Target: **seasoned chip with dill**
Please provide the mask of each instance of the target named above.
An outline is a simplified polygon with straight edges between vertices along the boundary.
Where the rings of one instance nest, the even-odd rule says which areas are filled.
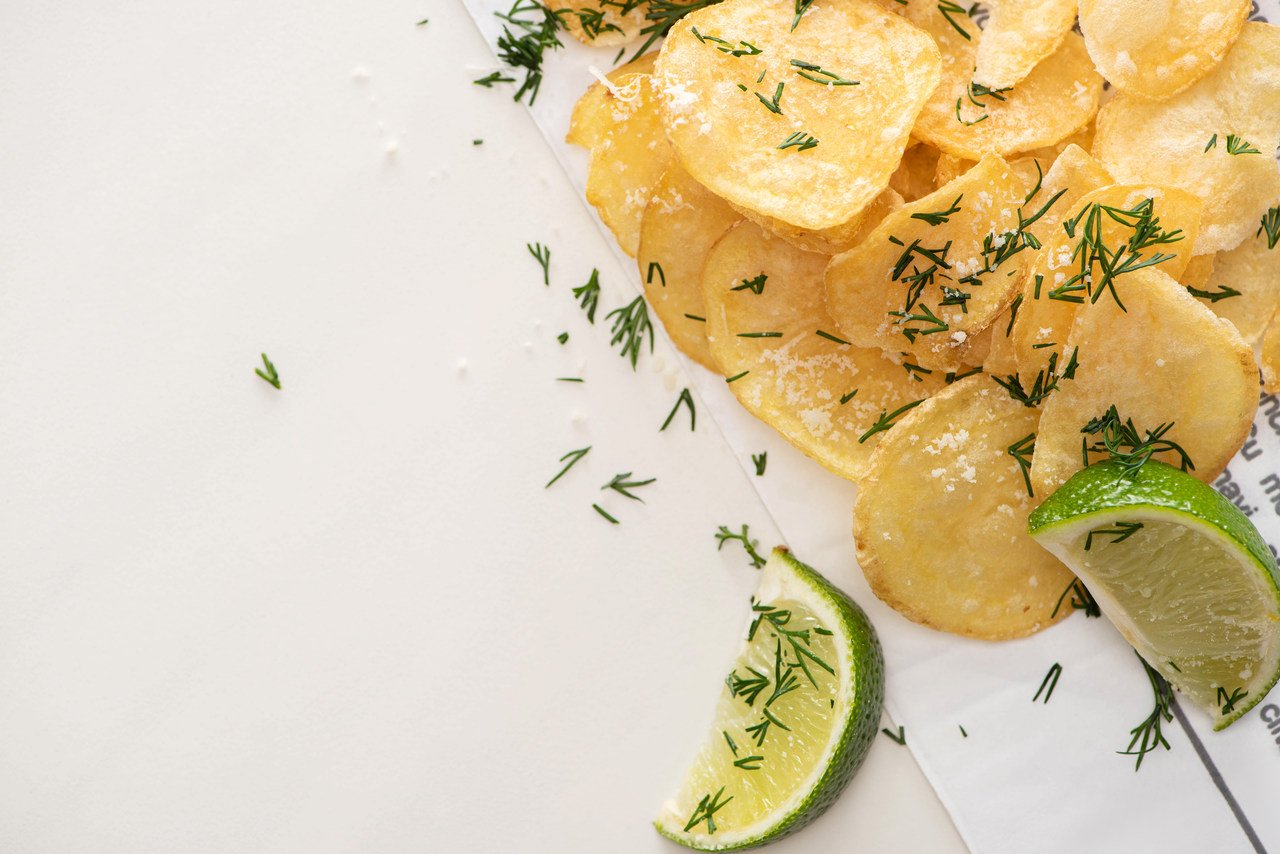
[[[808,14],[792,3],[775,0],[728,0],[690,13],[675,25],[664,43],[657,66],[666,132],[682,165],[701,184],[739,208],[805,230],[818,231],[851,223],[889,185],[921,106],[938,81],[939,60],[936,46],[928,35],[870,0],[828,0]]]
[[[1027,636],[1071,614],[1071,607],[1054,607],[1073,577],[1065,567],[1028,537],[1026,518],[1042,495],[1032,496],[1024,473],[1037,451],[1039,410],[1013,400],[985,374],[963,378],[917,407],[886,432],[861,483],[854,509],[854,527],[858,561],[874,593],[909,619],[939,630],[992,641]]]
[[[547,7],[554,11],[570,34],[584,44],[596,47],[615,47],[629,43],[639,36],[646,23],[647,2],[639,0],[617,3],[606,0],[546,0]]]
[[[703,275],[708,337],[713,355],[730,381],[729,387],[745,408],[828,469],[851,480],[860,477],[882,430],[875,426],[899,410],[928,396],[946,383],[945,372],[928,370],[907,360],[894,364],[878,350],[852,346],[842,339],[826,309],[823,279],[828,257],[804,251],[746,221],[732,228],[710,252]]]
[[[1164,448],[1155,457],[1176,466],[1188,458],[1194,475],[1207,483],[1219,475],[1247,438],[1258,403],[1258,373],[1252,350],[1230,322],[1220,319],[1188,293],[1187,289],[1156,267],[1146,267],[1118,279],[1117,290],[1125,308],[1110,297],[1080,306],[1067,343],[1077,362],[1070,379],[1063,376],[1048,398],[1040,423],[1031,477],[1037,495],[1047,495],[1088,463],[1105,457],[1083,453],[1101,439],[1082,430],[1114,407],[1124,422],[1131,421],[1142,439],[1152,432],[1178,449]]]

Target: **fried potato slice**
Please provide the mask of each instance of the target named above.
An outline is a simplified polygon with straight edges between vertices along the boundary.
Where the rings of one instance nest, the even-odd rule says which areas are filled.
[[[696,182],[677,163],[672,162],[656,186],[646,208],[642,222],[637,260],[647,300],[679,350],[708,369],[716,372],[720,369],[711,354],[706,335],[706,314],[702,288],[702,271],[711,248],[729,228],[743,218],[722,200]]]
[[[1159,269],[1146,268],[1124,276],[1119,289],[1127,312],[1107,297],[1078,311],[1067,345],[1078,351],[1079,364],[1073,379],[1062,379],[1045,404],[1037,436],[1031,476],[1036,496],[1047,496],[1082,467],[1082,427],[1114,405],[1122,419],[1131,419],[1142,434],[1172,422],[1165,438],[1181,445],[1193,460],[1195,477],[1210,483],[1222,471],[1247,438],[1258,401],[1258,373],[1252,349],[1228,321],[1221,320],[1189,294],[1184,287]],[[1162,450],[1156,457],[1177,466],[1178,457]]]
[[[1023,297],[1011,334],[1019,374],[1027,381],[1046,368],[1054,353],[1065,367],[1069,352],[1066,343],[1080,306],[1090,301],[1113,300],[1105,287],[1099,292],[1105,278],[1097,249],[1091,249],[1089,240],[1101,240],[1112,267],[1134,266],[1165,256],[1157,267],[1175,279],[1182,275],[1190,259],[1201,217],[1202,205],[1197,197],[1182,190],[1155,186],[1109,185],[1082,196],[1073,208],[1060,208],[1058,222],[1045,235],[1023,288]],[[1136,256],[1126,249],[1140,229],[1155,228],[1167,233],[1168,241],[1135,250]],[[1123,301],[1129,293],[1127,283],[1132,271],[1115,275],[1115,289]],[[1142,218],[1119,212],[1136,212],[1150,200],[1150,216]],[[1089,222],[1096,222],[1097,233],[1090,239]],[[1069,234],[1063,223],[1077,223]],[[1086,258],[1096,259],[1086,269],[1083,263]]]
[[[688,14],[668,34],[656,68],[664,96],[664,124],[679,161],[694,178],[734,205],[812,232],[845,224],[856,218],[886,186],[903,153],[918,112],[938,81],[940,59],[929,36],[870,0],[827,0],[794,25],[795,5],[781,0],[727,0]]]
[[[1055,604],[1072,580],[1071,572],[1027,536],[1027,516],[1036,503],[1029,494],[1015,450],[1029,459],[1040,412],[1015,402],[985,374],[955,382],[910,412],[885,433],[858,490],[854,511],[854,532],[858,561],[874,593],[909,619],[942,631],[992,641],[1031,635],[1070,614],[1065,606],[1054,615]]]
[[[1012,89],[993,93],[972,83],[976,59],[985,35],[964,12],[948,12],[942,4],[913,2],[901,14],[934,36],[942,55],[942,79],[919,116],[913,135],[953,155],[975,161],[990,151],[1006,157],[1054,144],[1086,127],[1097,112],[1102,83],[1078,35],[1068,33],[1061,44]]]
[[[914,201],[932,192],[936,187],[934,177],[937,171],[941,152],[934,147],[925,143],[918,143],[907,148],[897,169],[890,177],[890,187],[894,190],[907,202]]]
[[[953,182],[887,216],[858,246],[833,258],[826,272],[828,307],[846,339],[856,346],[878,348],[888,353],[908,352],[914,362],[928,368],[954,370],[975,361],[975,336],[985,330],[1013,299],[1031,253],[1022,250],[1003,259],[1005,244],[1017,229],[1019,208],[1026,193],[1022,182],[999,156],[991,155]]]
[[[1208,254],[1234,248],[1256,230],[1260,217],[1280,195],[1280,172],[1272,155],[1280,141],[1280,27],[1259,23],[1249,23],[1222,63],[1176,98],[1159,103],[1123,93],[1112,98],[1099,113],[1093,155],[1120,181],[1127,183],[1155,183],[1182,188],[1199,196],[1206,208],[1194,254]],[[1242,153],[1252,147],[1259,153]]]
[[[590,150],[612,125],[618,81],[629,74],[651,74],[658,55],[656,50],[641,56],[605,75],[605,81],[593,82],[575,104],[564,141]]]
[[[1248,238],[1235,249],[1212,256],[1213,266],[1206,284],[1192,292],[1217,315],[1231,321],[1247,343],[1256,344],[1261,338],[1271,317],[1280,306],[1280,243],[1270,249],[1267,234],[1259,233]]]
[[[638,3],[632,8],[624,11],[622,6],[595,0],[547,0],[546,6],[554,12],[572,36],[585,45],[596,47],[618,47],[636,39],[646,24],[647,3]]]
[[[772,217],[767,217],[743,208],[735,208],[740,214],[803,250],[828,255],[832,255],[850,248],[859,242],[890,213],[900,208],[904,203],[902,198],[893,188],[886,188],[871,204],[852,220],[839,226],[815,231],[799,228]]]
[[[810,457],[837,474],[854,480],[862,475],[879,435],[861,440],[880,415],[930,395],[944,384],[942,374],[913,372],[884,358],[880,351],[854,347],[825,336],[839,337],[824,304],[823,275],[828,257],[801,250],[747,221],[731,228],[710,252],[703,275],[708,337],[713,354],[742,405]],[[757,281],[760,293],[746,284]],[[777,332],[779,337],[752,337]]]
[[[655,186],[673,159],[662,129],[653,77],[647,74],[627,74],[619,77],[604,89],[603,97],[608,109],[590,112],[608,124],[604,128],[596,130],[591,148],[585,195],[625,252],[634,257],[638,249],[641,222],[645,208]],[[581,138],[591,138],[591,132],[581,131]]]
[[[1263,389],[1268,394],[1280,394],[1280,311],[1277,311],[1263,337],[1260,353],[1260,359]]]
[[[1245,24],[1251,9],[1251,0],[1079,0],[1080,27],[1089,53],[1100,72],[1119,90],[1149,99],[1164,99],[1184,90],[1213,69],[1223,58]]]
[[[1206,289],[1213,274],[1215,263],[1217,255],[1194,255],[1189,261],[1182,275],[1178,278],[1180,283],[1191,288]]]
[[[1077,0],[986,0],[991,12],[977,49],[973,80],[993,90],[1013,87],[1022,81],[1040,61],[1054,53],[1075,23]]]

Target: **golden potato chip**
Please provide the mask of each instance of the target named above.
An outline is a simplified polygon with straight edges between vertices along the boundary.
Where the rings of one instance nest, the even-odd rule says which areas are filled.
[[[973,336],[985,330],[1013,299],[1032,252],[1023,251],[1019,229],[1019,208],[1025,197],[1024,185],[1003,160],[993,154],[947,186],[890,214],[858,246],[833,258],[826,274],[828,306],[844,337],[856,346],[878,348],[888,353],[909,352],[913,361],[928,368],[956,370],[975,359]]]
[[[641,276],[645,283],[645,297],[679,350],[708,369],[718,372],[719,368],[712,356],[706,338],[706,314],[702,290],[702,270],[711,247],[741,217],[722,200],[698,184],[677,163],[672,162],[656,186],[646,208],[642,222],[637,259]]]
[[[1213,265],[1207,281],[1203,286],[1188,285],[1190,291],[1220,317],[1230,319],[1247,343],[1255,344],[1260,340],[1272,315],[1280,305],[1280,242],[1271,249],[1267,233],[1252,235],[1234,249],[1211,256]]]
[[[828,255],[832,255],[854,246],[889,214],[904,205],[902,197],[892,188],[886,188],[871,204],[852,220],[842,225],[816,231],[799,228],[771,217],[767,217],[743,208],[734,208],[742,215],[801,249]]]
[[[942,79],[922,111],[912,134],[955,156],[975,161],[992,152],[1007,156],[1051,145],[1085,128],[1097,112],[1102,83],[1078,35],[1070,32],[1058,47],[1013,88],[996,92],[973,82],[975,63],[984,34],[963,10],[951,11],[953,4],[924,3],[917,0],[904,8],[903,15],[934,36],[942,55]]]
[[[1208,254],[1234,248],[1255,231],[1262,215],[1280,196],[1280,171],[1273,156],[1280,138],[1280,28],[1267,24],[1249,23],[1222,63],[1176,98],[1160,103],[1121,93],[1110,100],[1099,113],[1093,154],[1119,181],[1132,184],[1151,183],[1182,188],[1199,196],[1206,205],[1201,230],[1194,249],[1195,254]]]
[[[1278,311],[1272,320],[1263,338],[1260,350],[1260,358],[1263,388],[1266,393],[1271,394],[1280,393],[1280,311]]]
[[[1097,68],[1119,90],[1150,99],[1165,99],[1187,88],[1214,68],[1222,59],[1241,32],[1251,8],[1251,0],[1079,0],[1080,27],[1089,52]]]
[[[651,74],[658,55],[656,51],[652,51],[612,71],[604,77],[607,82],[599,81],[591,85],[575,104],[565,139],[568,143],[589,149],[593,148],[597,141],[612,126],[618,80],[630,74]]]
[[[640,227],[645,207],[657,182],[672,161],[671,150],[663,133],[652,75],[627,73],[604,88],[603,98],[609,109],[594,113],[609,124],[596,134],[591,148],[585,195],[625,252],[634,257],[638,248]],[[580,139],[589,135],[583,132]]]
[[[884,436],[860,485],[854,509],[854,530],[858,561],[875,595],[911,620],[946,632],[996,641],[1029,635],[1071,614],[1070,606],[1054,608],[1074,577],[1058,560],[1033,542],[1027,533],[1027,518],[1034,505],[1023,471],[1034,449],[1039,411],[1016,402],[987,376],[978,375],[955,382],[904,416]]]
[[[890,177],[890,187],[894,190],[907,202],[914,201],[932,192],[936,187],[934,177],[937,171],[941,152],[932,146],[924,143],[918,143],[907,148],[897,169]]]
[[[1062,377],[1045,404],[1037,436],[1031,479],[1037,496],[1047,496],[1082,467],[1082,441],[1097,442],[1101,436],[1082,434],[1082,428],[1115,406],[1121,420],[1132,420],[1141,436],[1172,423],[1163,439],[1178,443],[1192,459],[1195,477],[1210,483],[1221,472],[1248,436],[1258,401],[1258,373],[1252,350],[1230,323],[1217,317],[1160,269],[1145,268],[1124,276],[1118,289],[1127,312],[1109,297],[1081,307],[1067,342],[1079,357],[1073,378]],[[1163,449],[1155,457],[1178,466],[1179,455]],[[1106,458],[1095,452],[1089,461]]]
[[[1195,255],[1189,260],[1183,273],[1178,279],[1181,284],[1189,287],[1203,289],[1207,287],[1213,272],[1216,255]]]
[[[1067,359],[1066,342],[1079,307],[1091,301],[1111,300],[1113,291],[1123,299],[1128,292],[1124,285],[1132,270],[1156,265],[1171,277],[1180,277],[1190,259],[1203,208],[1198,198],[1182,190],[1152,186],[1110,185],[1084,195],[1073,208],[1059,208],[1057,227],[1045,233],[1026,281],[1011,336],[1019,374],[1028,379],[1048,367],[1049,358]],[[1109,276],[1105,268],[1115,271]]]
[[[991,89],[1007,89],[1020,83],[1040,61],[1054,53],[1073,26],[1076,18],[1076,0],[986,0],[991,12],[978,45],[973,80]]]
[[[617,47],[628,43],[637,38],[646,24],[647,3],[637,3],[629,8],[622,5],[600,0],[547,0],[546,6],[554,12],[572,36],[583,44],[596,47]]]
[[[747,410],[777,430],[789,442],[833,472],[852,479],[861,475],[879,436],[870,432],[879,416],[930,395],[945,383],[942,373],[892,363],[879,352],[843,344],[825,307],[823,276],[828,257],[803,251],[747,221],[731,228],[709,254],[703,276],[708,336],[712,352],[736,396]]]
[[[695,179],[734,205],[812,232],[845,224],[856,218],[886,186],[903,153],[917,113],[938,79],[939,57],[929,36],[870,0],[829,0],[796,21],[795,5],[774,0],[729,0],[688,14],[669,33],[656,66],[662,89],[664,125],[680,162]]]

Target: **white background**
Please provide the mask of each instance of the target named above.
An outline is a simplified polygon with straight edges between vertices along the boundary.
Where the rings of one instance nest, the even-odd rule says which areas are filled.
[[[45,3],[6,1],[0,35],[0,457],[6,495],[0,535],[0,851],[674,851],[647,824],[700,738],[755,580],[738,551],[714,552],[715,526],[750,522],[767,545],[776,532],[710,418],[657,433],[684,380],[663,341],[635,374],[609,349],[602,317],[586,325],[568,292],[599,266],[605,291],[600,314],[632,298],[625,277],[527,116],[504,92],[471,86],[492,61],[461,6],[448,2]],[[827,817],[774,851],[963,851],[954,829],[905,750],[880,737],[862,773]],[[657,477],[642,505],[598,490],[615,472]],[[590,444],[594,450],[568,477],[544,492],[563,452]],[[552,246],[552,287],[544,288],[525,242]],[[281,370],[281,393],[251,373],[264,348]],[[612,528],[589,509],[596,500],[623,521]]]

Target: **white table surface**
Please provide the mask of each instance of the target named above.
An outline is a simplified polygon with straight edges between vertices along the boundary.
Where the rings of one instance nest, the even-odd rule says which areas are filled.
[[[716,525],[749,522],[767,539],[770,522],[714,424],[656,432],[683,382],[664,340],[635,374],[609,349],[605,328],[586,325],[567,291],[599,266],[609,308],[631,297],[616,262],[526,114],[505,92],[470,85],[491,56],[461,6],[450,0],[86,4],[9,0],[0,27],[0,463],[6,487],[0,530],[0,848],[3,852],[674,851],[647,823],[700,739],[755,580],[738,551],[715,552]],[[772,851],[964,851],[949,819],[905,750],[881,737],[852,787],[823,820]],[[621,470],[658,478],[641,503],[602,499],[624,524],[612,528],[590,510],[602,483]],[[551,490],[541,489],[565,451],[592,444],[588,459]],[[552,288],[544,288],[525,242],[552,246]],[[261,349],[277,363],[285,389],[278,393],[252,374]]]

